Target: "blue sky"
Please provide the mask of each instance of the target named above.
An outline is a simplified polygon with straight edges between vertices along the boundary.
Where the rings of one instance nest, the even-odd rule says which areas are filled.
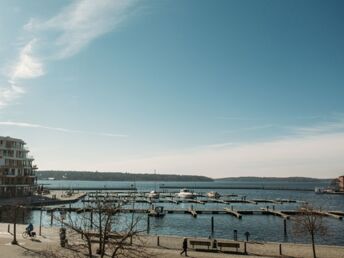
[[[0,134],[25,139],[40,169],[63,169],[111,171],[146,172],[198,174],[215,177],[236,176],[295,176],[334,177],[344,173],[344,87],[344,22],[342,1],[242,1],[116,1],[112,0],[48,1],[42,0],[30,1],[2,0],[0,12]]]

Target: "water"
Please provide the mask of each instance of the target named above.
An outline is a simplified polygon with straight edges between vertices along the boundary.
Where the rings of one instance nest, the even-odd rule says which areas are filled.
[[[150,218],[150,234],[157,235],[172,235],[198,237],[208,237],[211,233],[211,218],[213,215],[215,222],[215,228],[214,237],[229,239],[233,239],[233,231],[237,230],[239,239],[243,240],[245,231],[250,233],[250,240],[263,241],[294,242],[309,243],[311,239],[306,235],[303,237],[296,237],[292,231],[292,224],[291,220],[287,220],[287,235],[284,235],[283,224],[283,218],[270,215],[243,215],[241,220],[225,214],[199,214],[196,219],[187,214],[168,214],[163,218]],[[92,181],[52,181],[40,180],[38,184],[49,184],[55,187],[127,187],[133,185],[137,187],[138,191],[150,191],[155,189],[159,191],[159,185],[174,185],[182,187],[187,186],[191,189],[196,186],[209,186],[209,189],[196,189],[195,192],[204,193],[216,189],[216,187],[231,186],[256,186],[307,189],[326,186],[327,182],[296,182],[274,181],[275,182],[263,181],[258,182],[250,181],[231,181],[225,182],[221,181],[207,182],[134,182]],[[217,190],[221,194],[236,194],[240,196],[244,196],[248,199],[288,199],[304,201],[309,203],[316,207],[320,207],[325,210],[333,210],[344,211],[344,195],[319,195],[309,191],[264,190],[224,189]],[[329,230],[327,235],[316,239],[317,243],[332,245],[344,245],[344,221],[333,218],[323,218]],[[270,204],[272,203],[244,204],[238,203],[232,205],[234,209],[241,210],[258,210],[262,207],[270,206],[274,205],[276,210],[296,210],[301,203]],[[230,205],[214,203],[203,204],[192,204],[194,208],[204,209],[210,208],[222,209]],[[177,206],[174,204],[162,203],[158,205],[168,208],[189,208],[191,204],[182,203]],[[34,225],[39,225],[39,211],[33,211],[29,220],[33,221]],[[147,215],[137,215],[142,217],[139,226],[143,232],[146,228]],[[43,226],[50,226],[50,217],[44,213],[43,220]],[[125,220],[130,218],[131,214],[121,214],[121,220]],[[135,204],[136,208],[143,207],[148,208],[148,204]],[[72,205],[76,207],[82,207],[83,203],[79,202]],[[165,189],[165,191],[178,191],[178,189]]]

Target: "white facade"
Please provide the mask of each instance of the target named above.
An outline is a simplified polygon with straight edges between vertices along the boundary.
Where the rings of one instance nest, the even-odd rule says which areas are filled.
[[[34,189],[36,185],[36,179],[35,172],[36,166],[33,165],[33,158],[28,155],[28,150],[24,147],[25,143],[23,140],[9,137],[4,137],[0,136],[0,196],[18,196],[27,195],[31,194]]]

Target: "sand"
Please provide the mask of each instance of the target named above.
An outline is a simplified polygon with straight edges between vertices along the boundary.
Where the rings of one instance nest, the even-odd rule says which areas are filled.
[[[24,258],[31,257],[40,257],[39,253],[43,251],[53,251],[54,254],[62,253],[65,255],[72,256],[73,252],[65,248],[59,247],[59,239],[58,228],[42,228],[42,236],[37,236],[35,240],[23,239],[21,234],[25,229],[26,225],[17,225],[17,240],[20,245],[12,245],[11,242],[13,238],[13,224],[10,225],[10,233],[8,233],[8,224],[1,223],[0,226],[0,257],[15,257]],[[280,257],[279,252],[279,243],[263,243],[251,242],[247,243],[247,247],[248,255],[243,256],[244,248],[244,242],[239,242],[241,246],[238,253],[233,253],[236,249],[225,249],[232,253],[208,252],[189,250],[189,257],[201,258],[204,257],[214,258],[221,257]],[[148,252],[155,254],[155,257],[164,257],[168,258],[181,257],[179,253],[182,241],[182,237],[164,236],[159,237],[160,246],[157,246],[157,236],[144,236],[143,239],[147,247]],[[288,244],[282,243],[282,252],[284,257],[312,257],[312,252],[311,245],[301,244]],[[344,246],[332,246],[316,245],[317,257],[332,258],[344,258]],[[66,234],[71,246],[75,246],[81,240],[77,239],[71,239],[71,235]],[[34,229],[38,233],[38,227]]]

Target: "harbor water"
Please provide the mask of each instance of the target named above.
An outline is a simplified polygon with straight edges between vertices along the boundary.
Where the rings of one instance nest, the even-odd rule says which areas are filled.
[[[194,209],[215,209],[220,210],[231,206],[236,210],[257,210],[273,205],[276,210],[297,210],[304,201],[322,210],[339,211],[344,211],[344,195],[316,194],[308,189],[326,186],[326,183],[310,182],[263,181],[257,182],[244,180],[240,181],[186,182],[128,182],[106,181],[59,181],[41,180],[37,183],[57,188],[68,187],[72,188],[83,187],[136,187],[138,191],[148,192],[152,190],[173,192],[179,191],[178,186],[185,187],[197,193],[205,194],[210,191],[216,191],[223,195],[236,195],[240,198],[244,197],[248,200],[260,199],[273,200],[283,199],[296,200],[297,202],[280,204],[262,203],[255,204],[245,203],[235,203],[231,204],[215,203],[198,204],[182,203],[178,204],[164,203],[155,204],[167,208],[189,209],[192,204]],[[227,239],[233,239],[235,229],[237,233],[238,240],[245,240],[245,231],[250,233],[249,239],[255,241],[293,242],[310,243],[309,235],[297,236],[293,233],[292,220],[287,220],[287,234],[284,234],[283,218],[271,215],[243,215],[241,219],[225,214],[200,214],[195,218],[188,214],[168,214],[162,218],[150,218],[150,235],[171,235],[197,237],[211,237],[211,217],[214,217],[214,233],[212,237]],[[328,229],[328,234],[317,237],[316,242],[320,244],[335,245],[344,245],[344,220],[328,217],[323,217]],[[40,211],[32,211],[30,216],[26,220],[32,221],[35,226],[39,225]],[[135,214],[141,217],[139,226],[144,232],[146,228],[147,214]],[[50,227],[50,215],[43,211],[43,226]],[[118,227],[122,227],[121,223],[130,218],[132,214],[122,214]],[[134,208],[149,208],[149,203],[136,203]],[[82,207],[88,205],[80,201],[71,205],[74,207]],[[270,188],[279,189],[291,188],[300,190],[266,190]],[[224,189],[227,188],[246,188],[255,187],[263,189]],[[175,185],[175,189],[166,187]],[[130,208],[134,204],[127,204]],[[159,186],[165,186],[161,190]]]

